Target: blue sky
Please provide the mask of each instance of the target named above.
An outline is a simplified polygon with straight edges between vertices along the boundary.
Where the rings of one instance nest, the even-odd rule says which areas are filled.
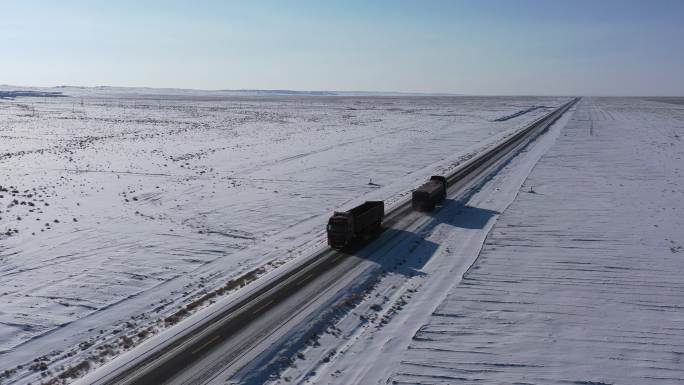
[[[671,95],[684,95],[684,1],[672,0],[632,1],[627,0],[505,1],[486,0],[452,1],[119,1],[4,1],[0,2],[0,84],[49,86],[62,84],[91,86],[99,85],[170,87],[212,89],[266,89],[448,92],[474,94]]]

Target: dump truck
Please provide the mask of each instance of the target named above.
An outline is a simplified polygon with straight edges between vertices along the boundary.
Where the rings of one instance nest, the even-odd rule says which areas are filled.
[[[335,212],[330,218],[327,227],[328,243],[332,248],[341,249],[358,240],[366,240],[370,238],[381,230],[382,222],[384,215],[384,201],[368,201],[345,212]]]
[[[447,190],[447,181],[445,176],[431,176],[428,182],[427,182],[412,192],[412,206],[415,210],[424,211],[430,211],[434,209],[437,204],[441,202],[446,198]]]

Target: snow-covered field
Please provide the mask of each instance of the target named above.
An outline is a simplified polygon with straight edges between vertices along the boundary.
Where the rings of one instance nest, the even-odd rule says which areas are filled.
[[[470,200],[460,212],[448,206],[438,215],[440,225],[421,235],[416,247],[432,242],[432,258],[419,270],[424,276],[398,283],[406,288],[394,288],[395,297],[382,295],[389,290],[382,285],[367,293],[363,303],[378,304],[374,312],[360,305],[319,339],[318,346],[308,346],[276,382],[301,381],[324,384],[459,384],[684,384],[684,178],[684,107],[680,99],[584,98],[570,118],[562,121],[526,153],[510,164]],[[501,198],[514,180],[524,181],[507,208]],[[323,361],[316,356],[319,351],[329,352]],[[470,251],[473,264],[462,264]],[[481,248],[469,247],[475,237]],[[477,215],[484,210],[492,215]]]
[[[554,148],[543,158],[523,187],[524,194],[505,212],[489,237],[478,261],[417,334],[392,379],[397,382],[449,383],[461,377],[470,382],[560,384],[672,384],[684,382],[684,191],[684,106],[629,99],[593,99],[584,102]]]
[[[501,122],[493,121],[538,106],[555,107],[568,98],[407,97],[232,95],[145,90],[61,89],[67,97],[34,97],[0,98],[0,304],[0,369],[23,368],[11,374],[7,382],[28,381],[34,377],[23,374],[37,356],[55,373],[74,356],[101,357],[105,360],[169,324],[163,321],[207,291],[260,266],[270,269],[318,244],[329,212],[369,197],[388,198],[407,192],[446,160],[472,149],[491,136],[525,124],[549,111],[543,107]]]

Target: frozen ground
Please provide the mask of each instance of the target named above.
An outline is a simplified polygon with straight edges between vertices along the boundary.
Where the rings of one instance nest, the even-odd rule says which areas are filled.
[[[194,302],[208,288],[219,286],[257,266],[273,267],[318,244],[326,217],[332,210],[371,196],[386,198],[401,194],[449,159],[474,148],[486,138],[527,123],[548,111],[543,107],[500,123],[493,120],[536,106],[557,106],[564,98],[379,97],[245,96],[177,92],[165,95],[153,90],[62,89],[67,97],[21,97],[0,99],[0,227],[0,360],[4,369],[25,368],[38,357],[55,372],[73,356],[108,357],[133,343],[128,332],[135,330],[134,340],[169,325],[162,321],[181,307]],[[16,373],[8,381],[29,381],[32,377]]]
[[[429,262],[420,270],[427,278],[405,282],[404,295],[383,298],[382,285],[367,294],[364,302],[381,304],[372,312],[360,306],[353,312],[371,320],[370,327],[346,317],[320,339],[320,346],[309,346],[277,382],[298,381],[325,384],[457,384],[684,384],[684,214],[684,160],[684,105],[632,98],[584,98],[564,128],[556,127],[530,153],[547,147],[510,206],[502,208],[496,190],[505,191],[506,182],[535,160],[531,153],[513,163],[468,202],[471,207],[496,211],[484,220],[471,208],[453,219],[448,211],[443,217],[445,224],[422,236],[423,241],[436,243]],[[482,237],[482,250],[464,248],[475,237]],[[475,263],[468,267],[459,262],[469,251]],[[316,358],[316,348],[330,353],[323,361]],[[472,228],[479,227],[488,235],[473,233]],[[557,135],[554,145],[543,143]]]

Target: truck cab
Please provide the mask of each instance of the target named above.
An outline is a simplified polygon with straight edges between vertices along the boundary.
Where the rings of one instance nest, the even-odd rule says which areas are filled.
[[[427,182],[412,192],[412,207],[417,210],[422,211],[430,211],[434,209],[437,204],[443,201],[446,197],[447,179],[442,176],[432,176]]]
[[[353,219],[351,214],[347,212],[334,212],[333,216],[329,219],[327,227],[328,243],[331,246],[335,248],[340,248],[345,246],[354,235]]]
[[[382,220],[384,216],[384,201],[366,201],[366,202],[345,212],[334,212],[333,216],[329,219],[327,228],[328,238],[328,244],[332,247],[338,249],[342,249],[348,245],[354,240],[367,240],[380,232],[382,228]]]

